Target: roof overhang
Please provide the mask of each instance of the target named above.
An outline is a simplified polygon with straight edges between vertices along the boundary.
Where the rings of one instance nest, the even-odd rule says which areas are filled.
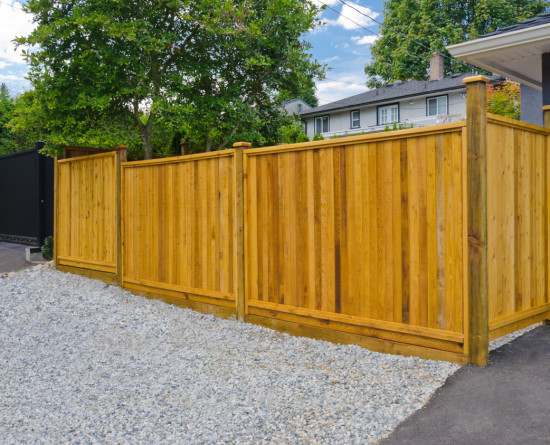
[[[525,85],[542,90],[542,54],[550,52],[550,23],[542,25],[481,38],[446,47],[451,55],[466,62]]]

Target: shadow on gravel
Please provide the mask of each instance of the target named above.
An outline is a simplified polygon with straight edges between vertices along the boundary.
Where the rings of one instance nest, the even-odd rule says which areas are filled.
[[[491,352],[489,365],[484,368],[467,365],[455,373],[435,394],[428,404],[401,423],[388,438],[379,443],[384,445],[397,444],[435,444],[486,445],[550,444],[550,325],[544,325]]]

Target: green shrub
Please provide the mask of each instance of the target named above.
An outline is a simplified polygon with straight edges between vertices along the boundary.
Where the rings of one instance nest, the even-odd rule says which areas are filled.
[[[306,134],[302,133],[301,133],[297,135],[296,139],[296,143],[308,142],[310,141],[308,136]]]
[[[49,237],[45,238],[44,243],[41,249],[43,255],[46,260],[50,260],[53,259],[53,237],[51,236],[47,236]]]
[[[321,135],[319,135],[315,134],[312,140],[314,141],[325,140],[325,138]]]

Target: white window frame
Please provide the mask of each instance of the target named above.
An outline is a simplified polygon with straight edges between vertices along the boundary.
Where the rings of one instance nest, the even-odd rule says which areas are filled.
[[[298,113],[302,113],[303,109],[303,104],[299,103],[297,105],[297,111]]]
[[[395,104],[390,104],[382,106],[377,107],[377,122],[379,126],[384,125],[388,125],[397,122],[399,122],[400,118],[400,109],[398,103],[393,103]],[[394,113],[395,109],[397,111]]]
[[[330,131],[330,116],[327,115],[323,116],[315,117],[314,122],[314,134],[317,135],[321,135],[322,133],[326,133]],[[320,122],[320,132],[318,132],[318,122]],[[326,122],[326,127],[325,125]]]
[[[360,128],[360,110],[352,110],[350,113],[350,128],[352,129],[356,128]],[[354,119],[354,113],[357,113],[356,119]],[[355,125],[354,126],[354,121],[357,121],[357,124]]]
[[[426,116],[430,117],[431,116],[443,115],[448,114],[448,95],[442,95],[438,96],[430,97],[426,99]],[[435,100],[435,109],[436,113],[431,115],[430,110],[430,102]],[[443,98],[445,100],[444,104],[440,104],[440,102]]]

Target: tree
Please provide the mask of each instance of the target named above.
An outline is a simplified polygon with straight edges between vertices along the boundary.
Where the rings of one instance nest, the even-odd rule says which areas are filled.
[[[392,81],[413,79],[424,80],[429,78],[429,61],[431,53],[438,51],[445,55],[445,75],[467,72],[471,72],[473,68],[451,58],[445,46],[462,42],[530,18],[545,12],[550,2],[541,0],[387,0],[384,7],[384,26],[380,27],[380,37],[372,47],[370,63],[366,65],[367,85],[371,87],[377,87]]]
[[[507,82],[502,83],[502,84],[494,86],[490,84],[487,87],[487,112],[519,120],[521,118],[520,107],[520,87],[517,83]]]
[[[20,101],[20,98],[15,98],[11,96],[8,88],[3,82],[0,86],[0,155],[27,149],[33,148],[36,141],[40,140],[43,136],[40,131],[35,131],[31,129],[20,129],[16,132],[9,124],[13,117],[17,103]]]
[[[202,141],[206,150],[226,148],[235,139],[265,138],[266,119],[278,115],[276,97],[281,90],[299,92],[305,80],[322,75],[324,68],[307,54],[309,44],[301,37],[316,24],[317,8],[308,0],[139,0],[134,2],[114,0],[30,0],[24,8],[35,17],[38,26],[29,36],[16,39],[19,45],[35,46],[35,50],[27,53],[33,92],[28,95],[27,106],[50,131],[52,142],[62,144],[91,135],[97,140],[106,122],[132,120],[142,142],[146,159],[152,156],[154,129],[159,125],[184,130],[187,139]],[[26,113],[20,113],[15,125],[25,125]]]

